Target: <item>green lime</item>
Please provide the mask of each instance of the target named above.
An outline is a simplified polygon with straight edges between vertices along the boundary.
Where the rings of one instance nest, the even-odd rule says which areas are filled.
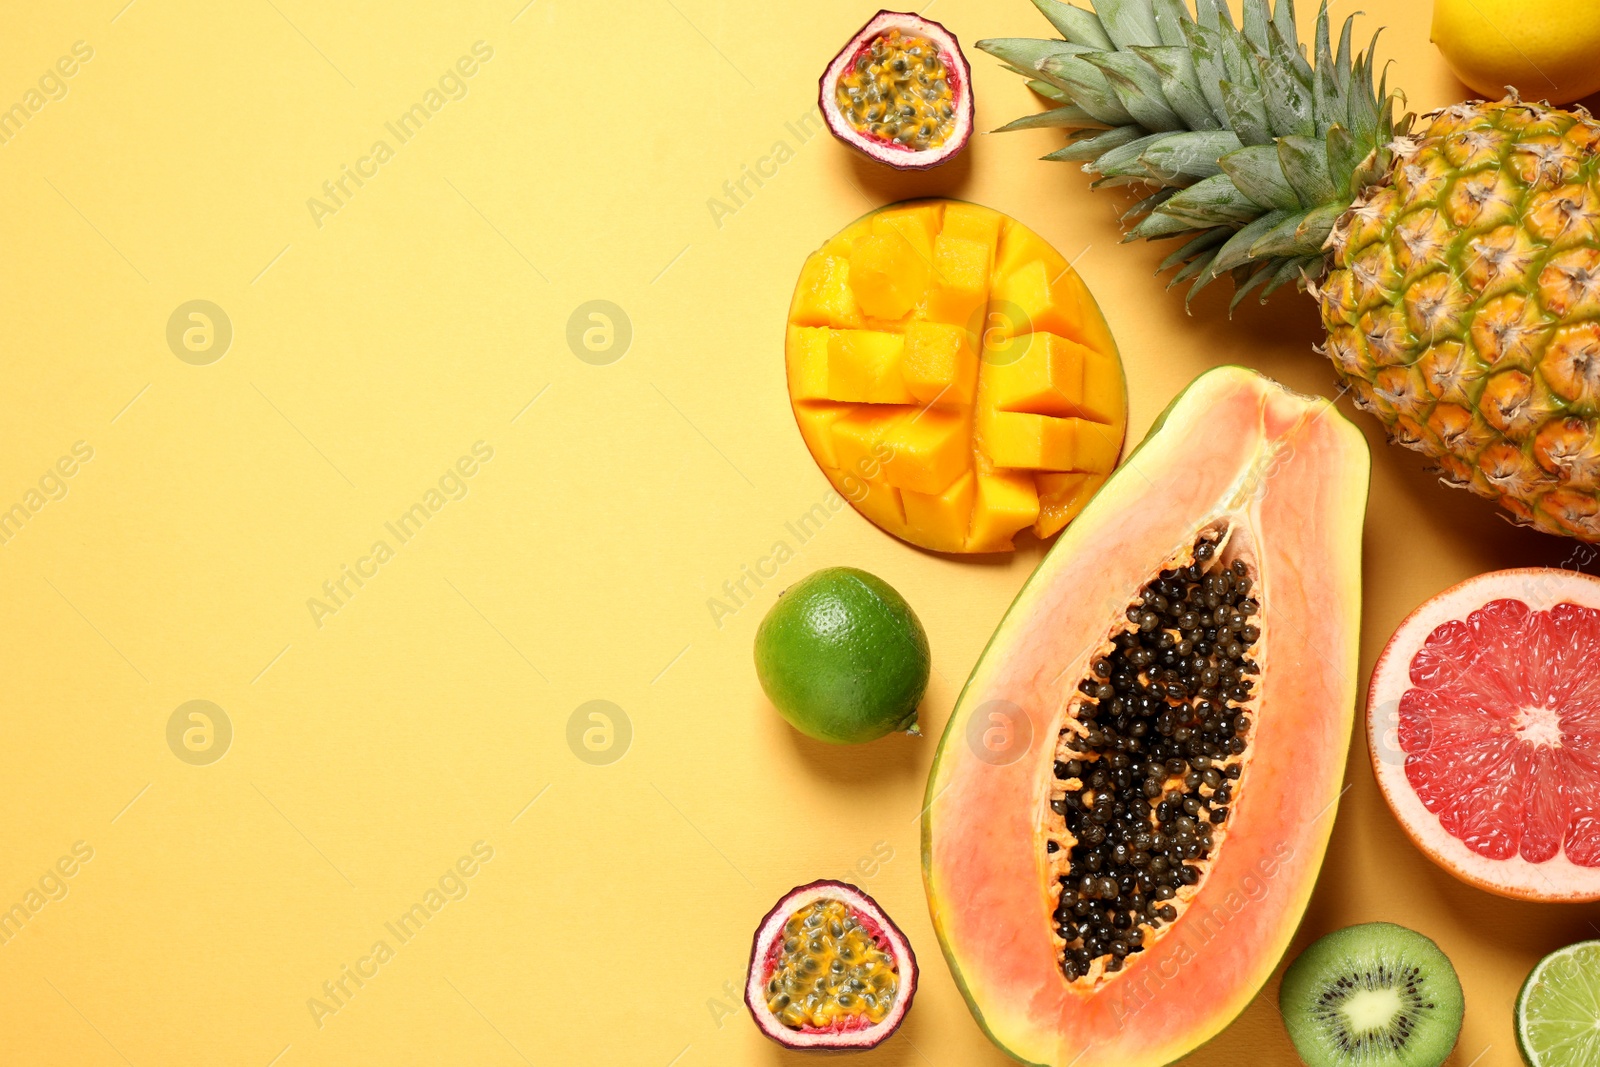
[[[862,570],[840,567],[816,571],[782,593],[760,625],[755,640],[755,665],[764,692],[786,720],[804,734],[825,742],[848,744],[874,740],[896,730],[917,733],[916,712],[929,680],[930,656],[926,633],[905,599],[884,581]]]
[[[1515,1027],[1519,1050],[1529,1067],[1593,1067],[1600,1064],[1600,940],[1574,944],[1545,956],[1529,974],[1518,995],[1515,1010]]]

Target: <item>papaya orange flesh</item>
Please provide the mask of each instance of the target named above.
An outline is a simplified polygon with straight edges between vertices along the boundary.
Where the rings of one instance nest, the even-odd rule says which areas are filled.
[[[806,260],[790,308],[785,348],[788,386],[794,412],[807,446],[836,489],[874,523],[915,545],[948,552],[1004,552],[1025,527],[1041,538],[1057,533],[1107,478],[1121,454],[1126,428],[1126,388],[1116,345],[1092,296],[1062,255],[1017,221],[987,208],[955,201],[923,200],[891,205],[854,222]]]
[[[1176,1060],[1224,1029],[1267,981],[1299,923],[1323,857],[1341,789],[1356,695],[1361,530],[1370,468],[1364,439],[1326,400],[1299,396],[1246,369],[1224,367],[1201,376],[1176,400],[1144,442],[1077,515],[1014,602],[976,666],[952,713],[930,773],[923,825],[923,872],[933,922],[953,974],[980,1024],[996,1043],[1023,1062],[1061,1067],[1152,1067]],[[1062,740],[1086,737],[1085,693],[1095,693],[1097,665],[1114,654],[1146,587],[1162,575],[1184,574],[1207,542],[1214,566],[1245,576],[1254,609],[1249,659],[1259,671],[1241,702],[1249,722],[1246,745],[1230,754],[1227,809],[1193,868],[1196,878],[1159,903],[1162,920],[1143,927],[1143,943],[1111,967],[1108,953],[1079,968],[1060,934],[1063,884],[1081,874],[1062,858],[1079,853],[1052,803],[1085,782],[1063,787]]]

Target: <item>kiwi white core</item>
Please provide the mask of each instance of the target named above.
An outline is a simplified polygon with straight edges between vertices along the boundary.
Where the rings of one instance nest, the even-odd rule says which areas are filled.
[[[1342,1004],[1348,1031],[1357,1036],[1387,1029],[1405,1011],[1405,1007],[1397,991],[1393,988],[1361,989]]]

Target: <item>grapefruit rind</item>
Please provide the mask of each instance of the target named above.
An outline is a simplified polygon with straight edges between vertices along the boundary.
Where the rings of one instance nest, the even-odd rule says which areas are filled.
[[[1498,860],[1482,856],[1442,828],[1439,817],[1428,809],[1406,775],[1406,757],[1399,740],[1401,697],[1412,686],[1409,675],[1412,659],[1433,631],[1445,623],[1463,619],[1490,602],[1501,599],[1518,599],[1534,611],[1547,611],[1563,602],[1600,610],[1600,579],[1577,571],[1549,568],[1520,568],[1477,575],[1426,601],[1401,623],[1382,652],[1372,674],[1368,697],[1368,741],[1372,766],[1380,788],[1396,818],[1416,846],[1434,862],[1463,881],[1490,892],[1515,899],[1574,903],[1600,900],[1600,868],[1576,865],[1562,852],[1550,860],[1533,864],[1520,855]]]

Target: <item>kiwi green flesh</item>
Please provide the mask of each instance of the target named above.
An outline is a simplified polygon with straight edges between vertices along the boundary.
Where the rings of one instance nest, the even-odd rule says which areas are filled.
[[[1390,923],[1371,923],[1338,930],[1314,942],[1285,972],[1280,991],[1279,1005],[1296,1051],[1309,1067],[1439,1067],[1448,1058],[1459,1036],[1464,1006],[1459,980],[1449,960],[1433,941],[1410,929]]]

